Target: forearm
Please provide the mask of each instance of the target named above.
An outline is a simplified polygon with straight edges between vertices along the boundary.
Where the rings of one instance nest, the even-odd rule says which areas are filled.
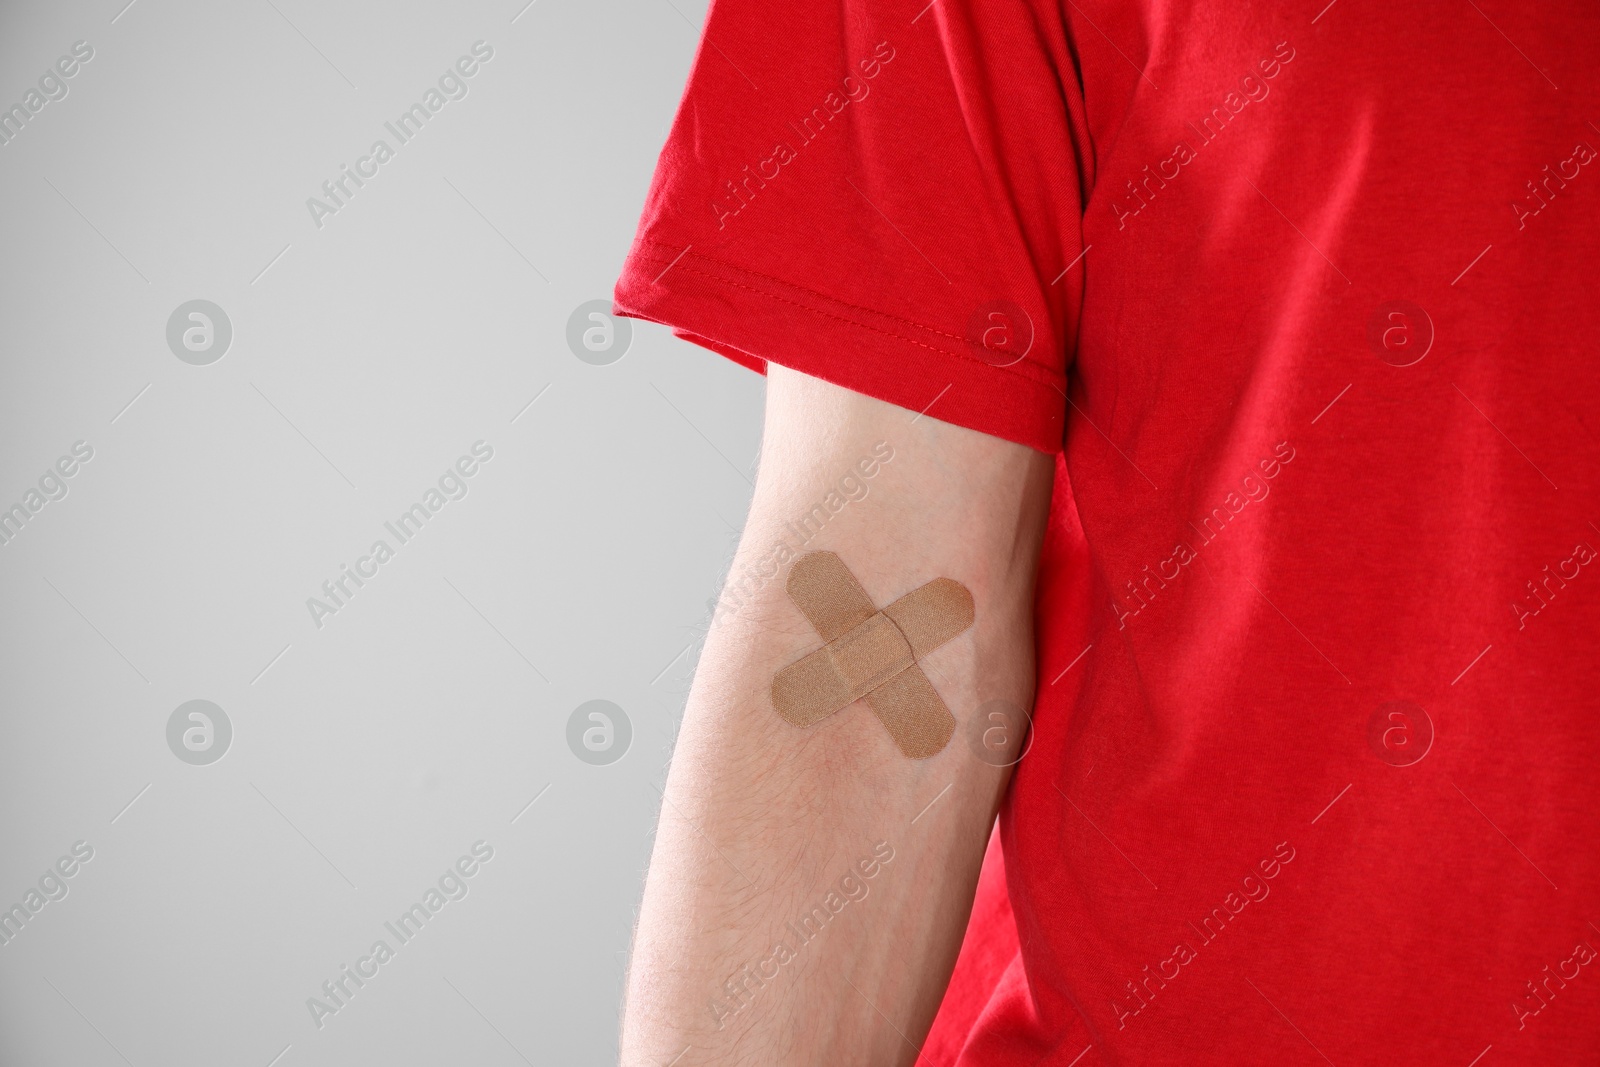
[[[1033,668],[1031,618],[1034,566],[1049,487],[1049,461],[1036,453],[839,391],[775,369],[760,478],[729,588],[703,651],[666,788],[630,971],[622,1059],[630,1064],[692,1063],[910,1063],[938,1005],[962,936],[982,852],[1008,771],[975,754],[968,738],[976,708],[987,700],[1031,707]],[[798,552],[836,551],[879,607],[937,577],[953,578],[970,590],[975,606],[973,626],[917,661],[957,719],[956,733],[936,756],[909,760],[861,700],[803,730],[779,717],[770,694],[774,675],[823,643],[783,590],[789,562],[775,566],[773,548],[782,541]],[[829,514],[824,526],[799,520],[852,470],[867,493]],[[867,480],[856,465],[886,447],[893,455]]]

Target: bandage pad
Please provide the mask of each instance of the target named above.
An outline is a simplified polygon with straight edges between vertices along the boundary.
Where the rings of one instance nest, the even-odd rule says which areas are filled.
[[[912,759],[925,759],[943,750],[954,730],[955,719],[917,662],[928,653],[969,628],[975,615],[969,590],[950,578],[935,579],[880,610],[835,552],[819,551],[800,557],[791,568],[786,584],[789,595],[826,644],[776,674],[771,690],[774,708],[782,718],[798,727],[808,727],[862,699],[866,700],[903,754]]]

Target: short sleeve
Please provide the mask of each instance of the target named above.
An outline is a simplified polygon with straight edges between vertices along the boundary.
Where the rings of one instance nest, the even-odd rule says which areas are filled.
[[[635,239],[614,292],[617,313],[667,324],[679,335],[761,371],[769,361],[939,419],[1054,453],[1062,446],[1066,372],[1081,299],[1083,202],[1090,183],[1082,95],[1059,0],[945,0],[884,3],[865,0],[713,0],[689,81],[655,172]]]

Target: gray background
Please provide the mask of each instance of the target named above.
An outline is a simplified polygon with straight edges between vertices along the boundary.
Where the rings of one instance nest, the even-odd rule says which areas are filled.
[[[0,7],[0,106],[9,107],[81,39],[95,54],[0,152],[0,507],[11,507],[80,439],[95,454],[0,552],[0,907],[10,908],[80,839],[94,855],[0,952],[0,1065],[602,1064],[613,1061],[621,976],[665,766],[713,595],[747,504],[760,423],[760,377],[638,322],[624,359],[596,367],[568,350],[567,319],[581,303],[609,297],[692,56],[705,4],[682,0],[318,4],[305,0],[101,0]],[[320,630],[305,603],[375,540],[480,438],[495,457]],[[495,857],[320,1030],[305,1002],[371,945],[476,840]],[[480,39],[494,57],[319,230],[305,205],[395,119]],[[567,747],[567,718],[592,698],[617,702],[633,726],[631,750],[610,766],[586,765]],[[227,354],[205,367],[179,361],[165,340],[168,316],[192,298],[216,302],[234,328]],[[211,765],[185,764],[167,745],[168,716],[192,699],[215,701],[233,724],[231,747]]]

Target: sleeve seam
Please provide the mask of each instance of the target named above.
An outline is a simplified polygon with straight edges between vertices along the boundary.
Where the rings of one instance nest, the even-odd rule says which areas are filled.
[[[968,353],[939,347],[909,336],[853,319],[818,306],[784,296],[767,288],[759,288],[679,263],[684,258],[694,259],[724,270],[743,274],[814,297],[817,301],[835,305],[913,326],[936,336],[965,342],[965,338],[897,315],[848,303],[796,284],[689,250],[673,250],[673,255],[664,254],[673,247],[642,237],[634,255],[654,263],[678,263],[678,269],[685,269],[718,283],[727,284],[863,329],[882,334],[940,354],[992,370],[997,370],[1034,385],[1050,386],[1065,397],[1060,384],[1065,376],[1039,368],[1037,364],[994,365],[976,358]],[[646,250],[643,246],[659,249],[660,253]]]

